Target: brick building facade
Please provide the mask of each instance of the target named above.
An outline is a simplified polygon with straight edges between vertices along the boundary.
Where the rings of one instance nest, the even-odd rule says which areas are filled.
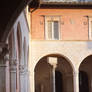
[[[38,6],[36,4],[32,6],[33,5],[30,6],[31,28],[31,65],[30,69],[32,70],[32,75],[31,77],[33,86],[31,88],[32,92],[81,92],[91,92],[92,90],[91,83],[92,85],[92,78],[91,69],[92,61],[91,63],[92,57],[92,30],[92,10],[90,4],[91,3],[79,2],[70,2],[54,1],[45,1],[47,0],[43,1],[37,2]]]

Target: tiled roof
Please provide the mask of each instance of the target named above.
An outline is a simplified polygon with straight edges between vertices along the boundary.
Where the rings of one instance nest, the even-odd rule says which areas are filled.
[[[55,7],[59,7],[60,8],[60,7],[65,7],[65,6],[68,6],[66,8],[69,6],[69,7],[72,6],[72,9],[75,6],[75,7],[77,6],[81,8],[83,8],[83,7],[80,6],[87,6],[87,8],[91,8],[92,9],[92,0],[33,0],[33,2],[31,2],[31,4],[29,5],[32,9],[33,7],[53,7],[54,9]],[[85,7],[84,8],[85,8]]]
[[[92,0],[42,0],[40,1],[47,2],[92,2]]]
[[[72,5],[70,4],[75,5],[92,5],[92,0],[40,0],[40,3],[43,4],[52,4],[56,5],[61,4],[65,5],[69,4]]]

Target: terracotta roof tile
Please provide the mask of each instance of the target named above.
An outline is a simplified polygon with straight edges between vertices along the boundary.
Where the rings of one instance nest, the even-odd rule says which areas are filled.
[[[92,2],[92,0],[41,0],[44,2]]]

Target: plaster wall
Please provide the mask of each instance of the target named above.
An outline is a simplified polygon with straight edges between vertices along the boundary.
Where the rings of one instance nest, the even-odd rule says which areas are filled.
[[[70,63],[74,70],[74,71],[77,70],[78,70],[80,64],[84,59],[85,58],[88,56],[92,54],[92,42],[90,41],[40,41],[36,40],[38,41],[31,41],[32,45],[31,50],[31,65],[32,65],[31,69],[33,70],[35,67],[35,66],[40,59],[45,56],[51,54],[60,54],[60,55],[65,57]]]
[[[34,92],[36,91],[34,91],[35,89],[35,72],[34,70],[36,66],[40,59],[41,59],[45,56],[53,54],[61,55],[62,57],[66,58],[67,62],[69,62],[73,71],[74,74],[78,72],[79,70],[80,65],[81,63],[87,56],[92,55],[92,42],[90,41],[60,41],[62,40],[54,41],[56,40],[51,41],[43,40],[45,41],[39,40],[31,40],[31,51],[30,58],[31,56],[30,63],[31,68],[30,66],[31,75],[30,79],[33,81],[31,81],[31,85],[34,85],[32,86],[31,87],[31,91]],[[73,80],[74,82],[76,81],[74,80]]]

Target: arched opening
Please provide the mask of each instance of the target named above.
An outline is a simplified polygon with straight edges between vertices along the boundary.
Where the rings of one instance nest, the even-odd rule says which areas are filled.
[[[79,74],[79,86],[80,92],[89,92],[88,80],[88,76],[86,72],[82,71],[80,71]]]
[[[18,23],[17,28],[17,39],[16,52],[17,63],[16,74],[16,88],[17,92],[20,92],[21,88],[20,74],[20,71],[21,67],[20,69],[21,61],[20,63],[21,59],[22,47],[22,37],[21,32],[20,23]]]
[[[18,23],[17,28],[17,49],[18,51],[17,52],[18,56],[17,56],[20,62],[21,56],[22,51],[21,53],[22,49],[21,51],[22,47],[21,44],[22,46],[22,36],[21,32],[20,23]]]
[[[56,92],[63,92],[63,85],[62,82],[63,84],[62,79],[62,73],[59,71],[55,71],[55,78],[56,88]]]
[[[79,70],[79,92],[92,92],[92,85],[91,87],[92,83],[92,55],[91,55],[87,57],[86,57],[80,65]]]
[[[47,56],[46,56],[40,59],[35,68],[35,92],[53,92],[54,88],[55,86],[55,90],[54,92],[73,92],[73,69],[72,67],[66,58],[59,55],[49,55]],[[57,65],[54,72],[55,72],[55,76],[53,74],[53,66],[48,63],[48,58],[56,58],[57,60]],[[55,81],[53,81],[54,77],[55,77]],[[55,82],[55,85],[54,84]]]
[[[10,33],[8,38],[9,48],[9,57],[10,59],[13,58],[13,53],[14,55],[13,49],[15,44],[14,33],[14,29],[12,29],[11,33]]]
[[[26,42],[26,38],[24,37],[23,49],[24,53],[24,60],[23,65],[26,66],[27,66],[27,59],[26,61],[27,53],[27,49]]]

